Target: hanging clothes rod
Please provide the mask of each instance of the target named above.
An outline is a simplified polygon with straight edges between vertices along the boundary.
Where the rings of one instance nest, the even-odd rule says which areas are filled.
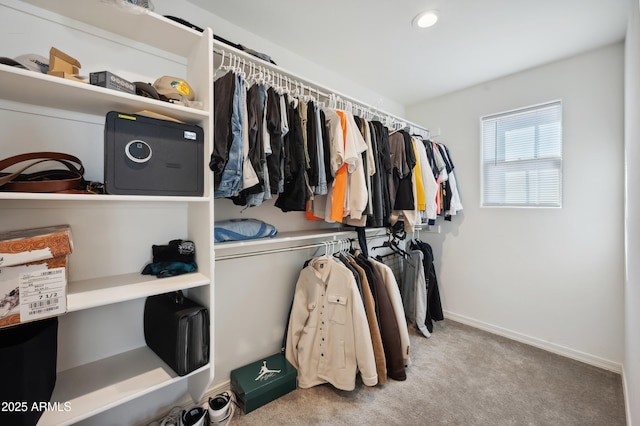
[[[354,114],[369,115],[382,119],[388,127],[392,127],[396,130],[407,129],[413,134],[418,134],[429,139],[429,130],[424,127],[343,94],[310,81],[285,70],[278,66],[230,46],[214,40],[214,54],[221,56],[221,63],[219,68],[225,66],[225,61],[229,61],[229,67],[241,68],[244,72],[252,70],[265,76],[270,76],[286,85],[290,84],[300,92],[306,92],[311,98],[315,94],[328,100],[336,102],[345,109],[350,109]]]
[[[329,251],[341,246],[351,245],[354,241],[351,239],[341,239],[343,240],[327,241],[317,243],[280,248],[263,250],[218,256],[215,257],[215,261],[221,261],[256,256],[270,254],[293,251],[302,250],[325,247]]]
[[[358,243],[358,240],[353,238],[346,238],[338,240],[327,240],[316,243],[278,248],[252,251],[226,255],[215,256],[215,261],[221,261],[256,256],[279,253],[291,251],[302,250],[325,247],[328,250],[343,245],[347,245],[351,246],[354,242]],[[365,237],[367,241],[368,241],[378,238],[386,237],[386,234],[379,233],[379,228],[371,229],[371,233]]]

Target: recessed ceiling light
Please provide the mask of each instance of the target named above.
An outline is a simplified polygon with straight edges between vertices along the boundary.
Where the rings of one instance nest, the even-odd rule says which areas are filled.
[[[419,14],[413,19],[413,25],[419,28],[427,28],[433,26],[438,20],[438,16],[437,11],[429,10],[431,11],[426,11]]]

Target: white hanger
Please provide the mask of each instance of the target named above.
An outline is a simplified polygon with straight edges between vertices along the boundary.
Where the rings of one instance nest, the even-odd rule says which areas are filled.
[[[225,50],[222,50],[221,53],[221,63],[217,70],[215,71],[222,70],[223,70],[225,66],[224,64],[225,58],[226,53]]]
[[[291,101],[291,103],[294,109],[298,107],[299,102],[297,97],[298,95],[298,90],[297,85],[298,83],[289,79],[289,82],[291,86],[295,85],[296,87],[294,91],[291,87],[290,89]]]
[[[240,72],[239,65],[239,57],[235,56],[237,55],[232,55],[233,63],[231,66],[233,71],[233,72],[238,73]]]

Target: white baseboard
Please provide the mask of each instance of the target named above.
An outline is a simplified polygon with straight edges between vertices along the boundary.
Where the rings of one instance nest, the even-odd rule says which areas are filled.
[[[448,311],[444,311],[445,318],[458,322],[498,335],[526,344],[591,365],[620,374],[622,373],[622,365],[618,363],[563,346],[552,343],[530,336],[514,331],[480,321]]]
[[[624,365],[623,364],[622,371],[622,378],[623,392],[625,404],[626,418],[627,422],[627,426],[632,426],[630,407],[631,406],[631,402],[629,399],[628,384],[624,367]]]
[[[221,393],[226,392],[231,392],[230,379],[225,381],[217,384],[214,383],[205,393],[198,405],[204,405],[208,404],[209,397],[213,397]]]

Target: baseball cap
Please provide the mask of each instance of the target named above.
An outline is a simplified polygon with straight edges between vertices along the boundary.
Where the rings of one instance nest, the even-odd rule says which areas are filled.
[[[49,59],[37,54],[24,54],[13,59],[24,67],[33,71],[44,73],[47,73],[49,69]]]
[[[136,94],[140,96],[156,99],[159,99],[159,96],[155,88],[149,83],[138,81],[134,82],[136,89]]]
[[[0,63],[3,64],[11,66],[13,66],[24,69],[28,69],[25,66],[11,58],[7,57],[0,57]]]
[[[190,85],[183,79],[171,76],[164,75],[156,80],[153,85],[161,99],[181,101],[187,100],[192,102],[195,98],[195,94]]]

